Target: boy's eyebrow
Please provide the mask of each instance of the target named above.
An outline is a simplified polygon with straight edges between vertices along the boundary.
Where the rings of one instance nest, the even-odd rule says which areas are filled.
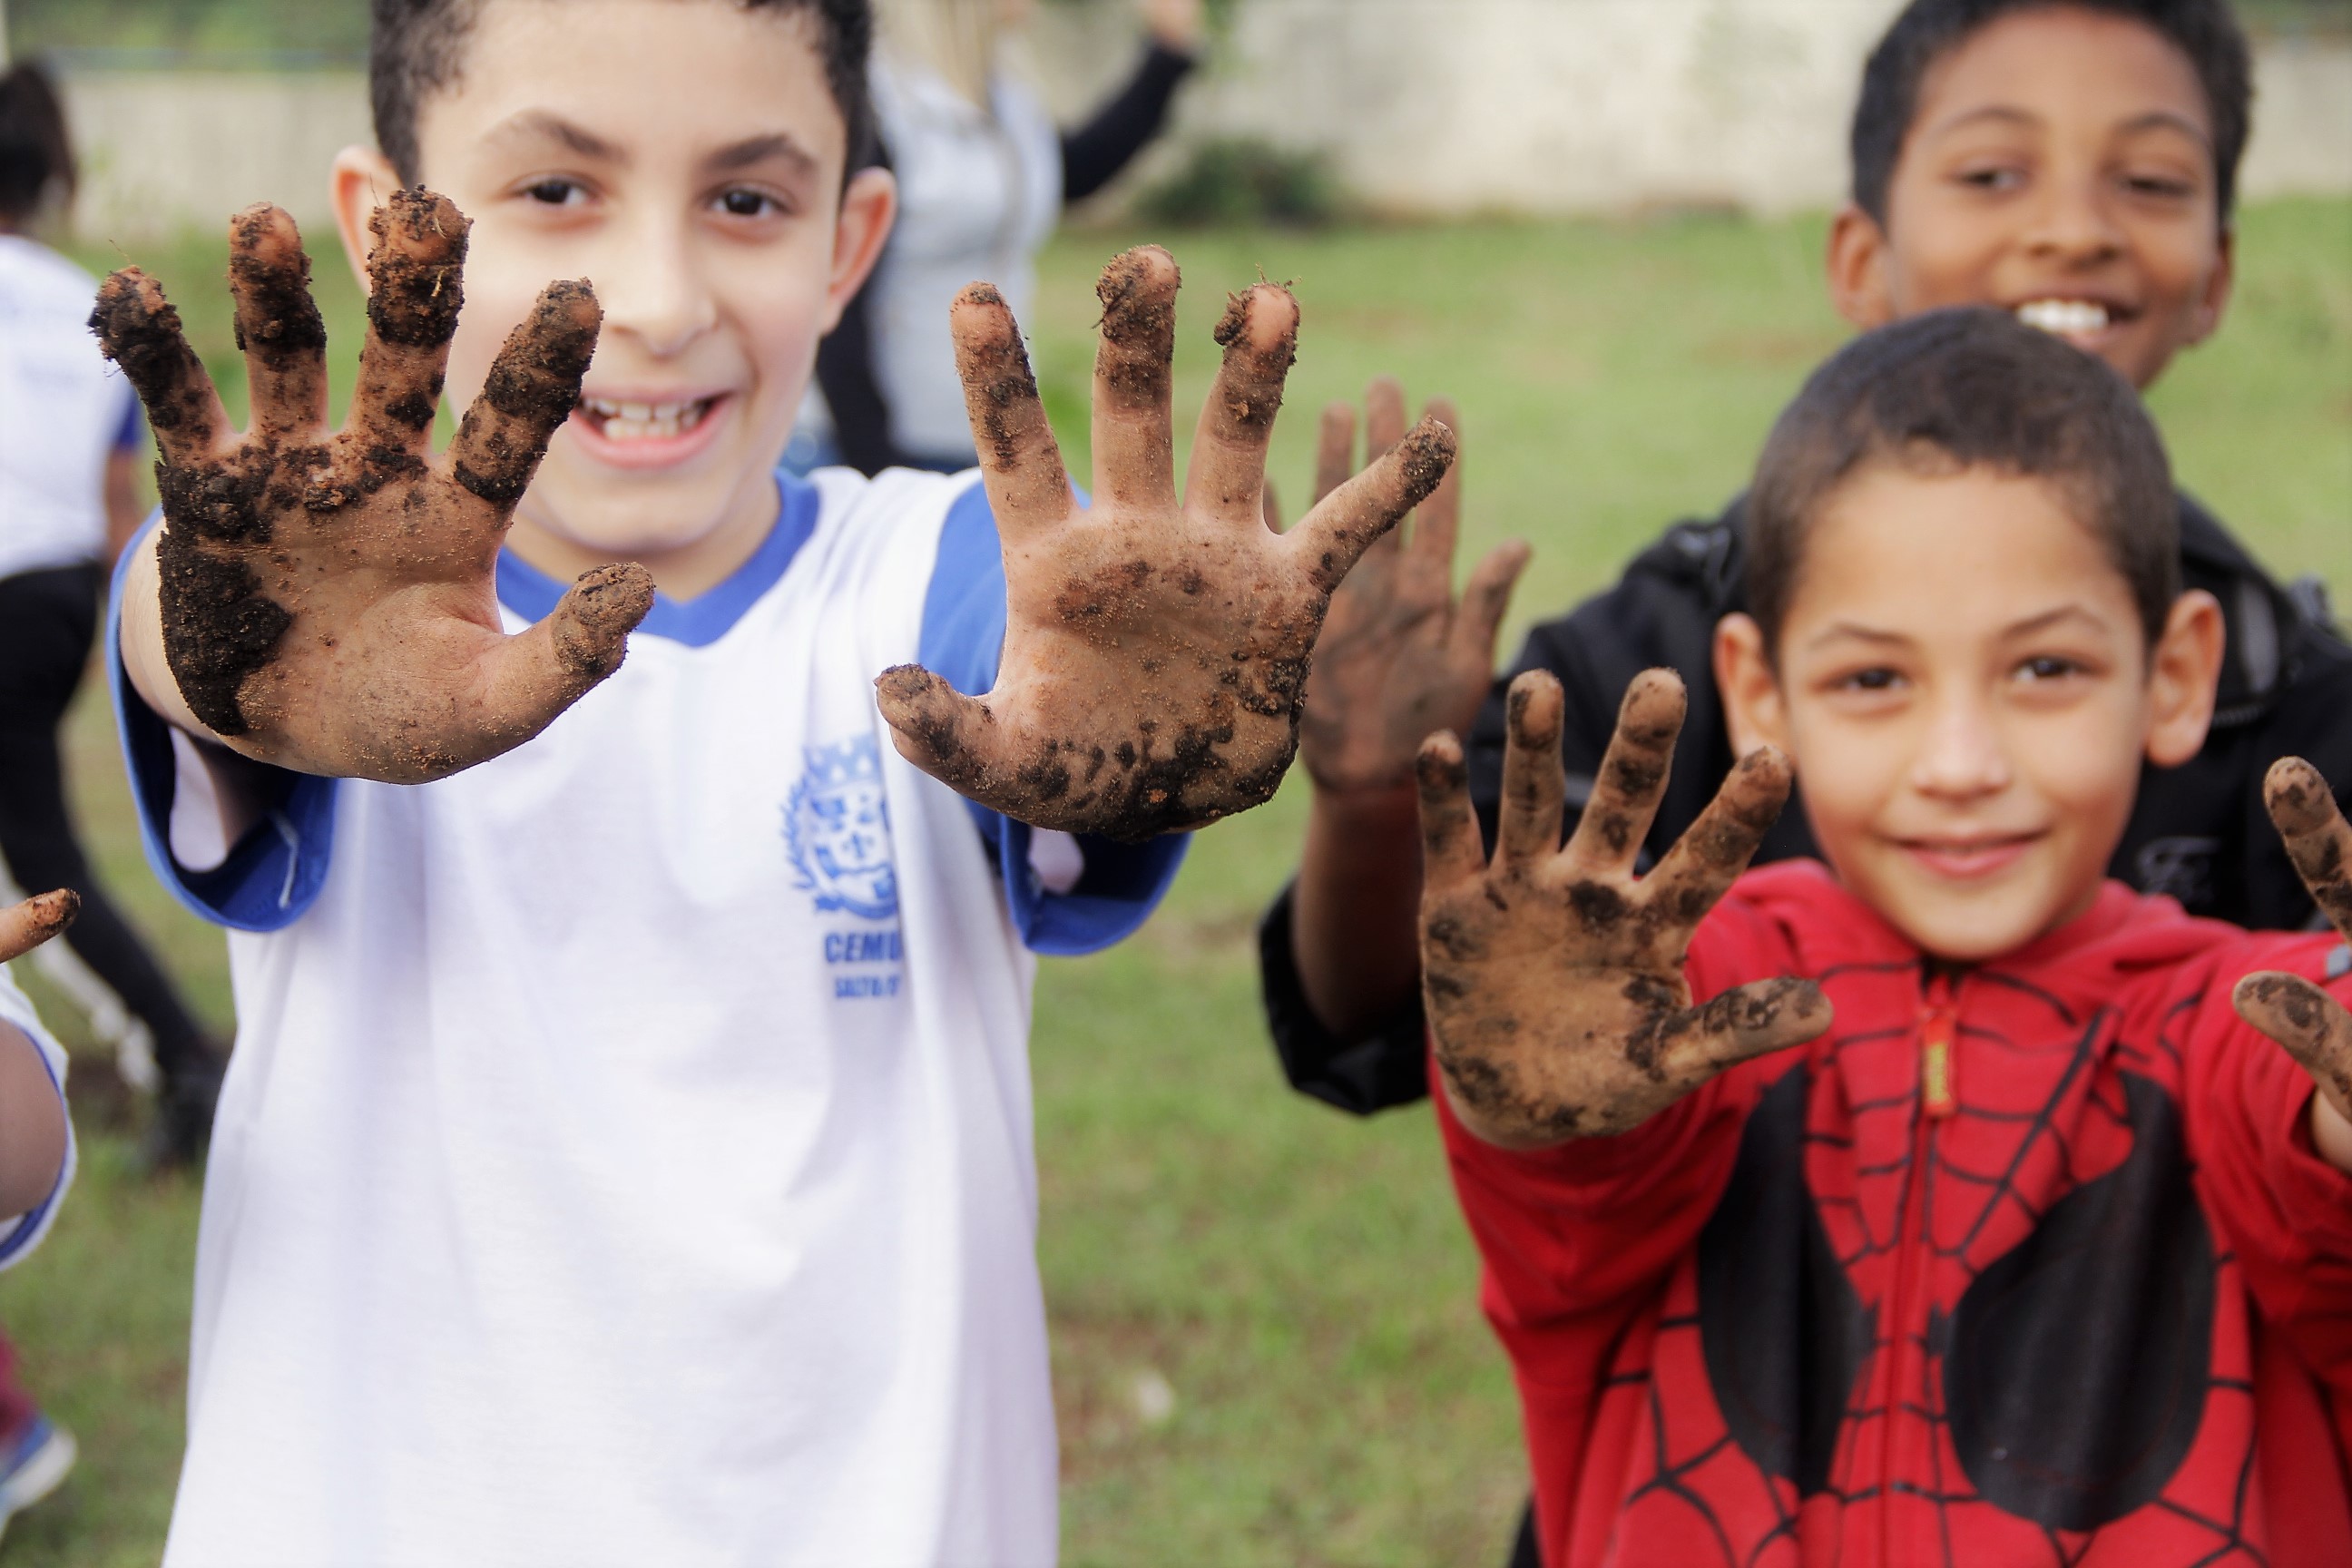
[[[2105,630],[2109,623],[2078,604],[2069,603],[2014,623],[2004,628],[2001,635],[2004,639],[2030,636],[2068,620],[2081,620],[2098,629]]]
[[[1851,622],[1838,622],[1828,626],[1807,640],[1807,648],[1817,647],[1842,637],[1885,645],[1906,643],[1911,639],[1900,632],[1872,627]]]
[[[2027,127],[2038,127],[2043,123],[2042,117],[2016,106],[1993,104],[1962,111],[1927,129],[1927,135],[1939,135],[1980,121],[2000,121]],[[2117,129],[2127,135],[2156,129],[2170,129],[2188,135],[2210,152],[2211,139],[2209,132],[2189,117],[2170,110],[2157,110],[2134,117]]]
[[[518,112],[492,129],[486,134],[486,140],[512,141],[540,138],[554,141],[580,156],[617,164],[627,162],[624,150],[582,127],[549,110],[533,110]]]
[[[793,163],[801,174],[813,174],[820,168],[818,160],[788,133],[777,132],[746,139],[711,153],[704,162],[713,172],[733,172],[775,158]]]
[[[2124,134],[2133,134],[2151,129],[2170,129],[2187,135],[2210,153],[2212,144],[2210,133],[2188,117],[2172,110],[2153,110],[2126,122],[2120,129]]]

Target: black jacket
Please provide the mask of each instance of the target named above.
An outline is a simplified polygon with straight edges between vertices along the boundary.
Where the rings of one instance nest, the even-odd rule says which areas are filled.
[[[2110,871],[2136,889],[2174,896],[2191,912],[2260,929],[2304,929],[2320,920],[2263,807],[2262,779],[2277,757],[2295,753],[2315,763],[2342,801],[2352,800],[2352,650],[2335,627],[2316,578],[2282,589],[2207,511],[2184,494],[2179,502],[2184,586],[2212,592],[2223,610],[2229,637],[2212,731],[2199,756],[2178,769],[2144,768],[2136,807]],[[1491,846],[1504,749],[1503,695],[1511,674],[1540,667],[1560,678],[1566,697],[1563,744],[1571,824],[1607,746],[1626,685],[1644,668],[1674,667],[1688,686],[1688,709],[1667,792],[1644,847],[1653,861],[1696,818],[1735,762],[1710,662],[1713,629],[1722,616],[1744,608],[1744,500],[1736,500],[1717,521],[1679,523],[1633,561],[1618,584],[1565,616],[1536,626],[1510,673],[1497,679],[1467,742],[1472,795]],[[1423,1022],[1417,1000],[1369,1038],[1343,1040],[1320,1026],[1300,990],[1291,944],[1288,889],[1260,923],[1261,972],[1267,1020],[1288,1081],[1300,1091],[1360,1115],[1425,1096]],[[1793,797],[1756,857],[1758,863],[1817,853],[1800,804]]]

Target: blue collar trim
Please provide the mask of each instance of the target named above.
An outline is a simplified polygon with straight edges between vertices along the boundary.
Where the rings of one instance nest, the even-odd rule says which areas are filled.
[[[696,647],[707,647],[722,637],[779,582],[815,529],[821,497],[814,484],[781,472],[776,477],[781,501],[778,518],[766,539],[745,563],[722,582],[692,599],[680,602],[656,593],[653,607],[636,631]],[[497,562],[496,578],[499,601],[532,623],[549,615],[569,587],[522,561],[511,550],[502,549]]]

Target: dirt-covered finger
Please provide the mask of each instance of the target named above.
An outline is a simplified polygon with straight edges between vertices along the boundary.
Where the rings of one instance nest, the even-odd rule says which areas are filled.
[[[1008,539],[1062,522],[1075,507],[1065,466],[1044,410],[1019,327],[1001,292],[991,283],[968,285],[951,306],[950,324],[968,413],[987,492],[1002,534]]]
[[[1637,675],[1628,687],[1614,731],[1568,851],[1570,860],[1588,872],[1630,873],[1665,790],[1675,741],[1685,714],[1685,694],[1681,679],[1671,669],[1653,668]]]
[[[1666,914],[1673,928],[1685,936],[1743,873],[1787,801],[1794,773],[1785,755],[1767,745],[1742,756],[1706,808],[1669,850],[1642,885],[1649,901]]]
[[[1465,758],[1459,739],[1449,731],[1431,735],[1420,747],[1415,764],[1423,854],[1423,887],[1438,891],[1483,874],[1486,864],[1484,846],[1469,796]]]
[[[1173,257],[1158,246],[1143,246],[1115,257],[1099,276],[1097,291],[1103,309],[1097,357],[1092,424],[1096,492],[1116,502],[1165,510],[1175,502],[1171,387],[1176,300],[1181,277]]]
[[[541,294],[530,316],[511,332],[492,364],[480,394],[467,411],[447,458],[458,484],[489,505],[499,528],[524,493],[551,438],[578,404],[582,380],[593,354],[602,317],[592,289],[584,280],[551,283]]]
[[[1462,476],[1462,430],[1459,413],[1450,398],[1436,397],[1424,405],[1423,417],[1444,426],[1454,435],[1455,457],[1438,486],[1413,513],[1407,555],[1417,571],[1427,577],[1433,591],[1450,591],[1459,521]]]
[[[2232,990],[2232,1005],[2242,1020],[2284,1047],[2312,1077],[2339,1111],[2352,1118],[2352,1013],[2319,985],[2299,975],[2275,972],[2263,972],[2244,976]]]
[[[1406,401],[1402,384],[1392,375],[1380,375],[1368,384],[1366,395],[1366,463],[1374,462],[1402,440],[1407,429]]]
[[[284,210],[266,203],[247,208],[232,220],[229,268],[236,340],[247,364],[252,433],[267,440],[316,439],[327,419],[326,332],[310,289],[310,265],[295,221]]]
[[[1469,578],[1449,634],[1456,659],[1464,668],[1474,668],[1483,676],[1492,670],[1499,632],[1517,581],[1532,554],[1526,542],[1513,540],[1496,547],[1480,561]]]
[[[1357,417],[1355,408],[1345,401],[1334,401],[1324,407],[1318,420],[1314,493],[1309,505],[1318,504],[1341,486],[1356,472],[1354,458]]]
[[[0,963],[9,962],[37,947],[70,926],[80,910],[79,895],[68,889],[61,889],[36,895],[0,910]]]
[[[2272,765],[2265,781],[2265,804],[2300,878],[2338,933],[2352,942],[2352,826],[2347,824],[2326,778],[2311,764],[2300,757],[2285,757]]]
[[[1560,749],[1565,699],[1559,679],[1546,670],[1527,670],[1515,679],[1507,690],[1506,750],[1495,865],[1518,875],[1559,850],[1564,811],[1565,781]]]
[[[1810,1041],[1825,1032],[1834,1017],[1832,1005],[1815,982],[1792,977],[1750,983],[1717,995],[1703,1005],[1664,1016],[1636,1033],[1625,1047],[1628,1058],[1634,1066],[1693,1086],[1742,1061]]]
[[[101,284],[89,324],[106,355],[121,367],[142,401],[164,463],[185,468],[219,456],[228,431],[228,420],[211,378],[187,342],[179,316],[155,280],[133,266],[113,273]]]
[[[479,754],[467,756],[463,740],[446,748],[460,765],[487,759],[539,734],[567,709],[615,671],[625,659],[628,635],[650,610],[656,592],[650,573],[636,563],[614,563],[583,573],[542,621],[495,645],[484,659],[480,681]]]
[[[1224,351],[1223,363],[1202,413],[1186,479],[1185,505],[1204,509],[1237,522],[1255,520],[1271,432],[1297,344],[1298,309],[1290,292],[1276,284],[1259,284],[1233,298],[1213,336]]]
[[[1312,583],[1327,593],[1335,590],[1360,557],[1436,488],[1454,458],[1452,433],[1434,421],[1423,420],[1387,454],[1330,494],[1284,537],[1298,553]]]
[[[449,346],[463,301],[462,276],[470,224],[449,199],[419,187],[396,190],[370,218],[368,329],[348,424],[364,444],[419,455],[425,449],[440,397]]]
[[[892,729],[894,746],[909,763],[950,786],[985,804],[1002,742],[986,705],[956,690],[948,681],[921,666],[909,664],[887,668],[876,680],[878,709]]]

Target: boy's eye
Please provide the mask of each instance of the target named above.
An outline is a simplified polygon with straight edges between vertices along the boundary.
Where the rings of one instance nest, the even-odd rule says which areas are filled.
[[[2125,175],[2124,183],[2126,188],[2136,195],[2175,200],[2184,200],[2195,195],[2195,187],[2188,182],[2170,176],[2148,174]]]
[[[2011,166],[1988,166],[1964,169],[1956,176],[1958,184],[1990,193],[2015,189],[2024,182],[2023,171]]]
[[[1852,672],[1841,678],[1836,683],[1839,689],[1876,692],[1894,689],[1901,681],[1901,676],[1891,668],[1873,668]]]
[[[748,218],[766,216],[782,211],[781,204],[766,193],[747,189],[733,189],[723,193],[719,199],[719,207],[730,216]]]
[[[2038,656],[2022,662],[2017,672],[2020,678],[2030,682],[2047,682],[2081,673],[2084,668],[2074,660],[2056,656]]]
[[[558,206],[573,205],[585,198],[585,191],[576,183],[568,179],[548,178],[534,182],[524,188],[523,195],[535,203]]]

